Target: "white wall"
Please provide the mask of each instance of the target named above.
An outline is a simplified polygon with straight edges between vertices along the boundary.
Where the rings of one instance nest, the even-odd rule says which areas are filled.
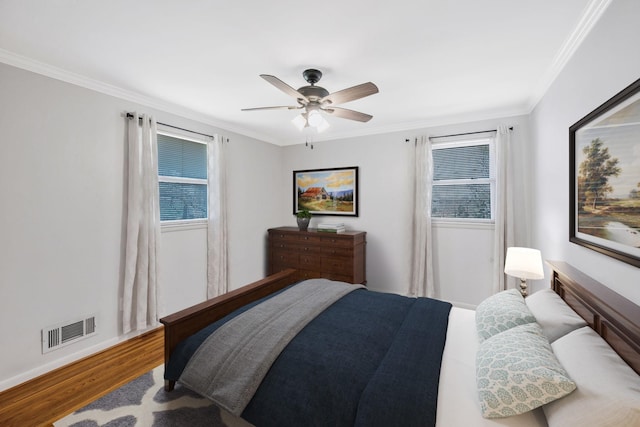
[[[542,250],[546,258],[566,261],[636,303],[640,303],[640,269],[569,242],[569,174],[568,170],[569,156],[568,131],[569,127],[640,77],[640,56],[638,52],[640,4],[637,0],[614,0],[597,24],[531,114],[534,170],[533,181],[535,185],[532,202],[534,215],[534,244]]]
[[[120,334],[119,292],[122,280],[126,189],[124,181],[126,122],[121,113],[137,109],[154,114],[159,121],[210,134],[218,133],[220,129],[9,66],[0,63],[0,325],[0,390],[8,387],[114,343],[123,338]],[[230,279],[232,289],[265,276],[265,229],[278,224],[281,157],[280,147],[234,134],[226,134],[230,137],[228,171],[229,175]],[[162,302],[160,312],[166,314],[203,300],[206,284],[205,229],[162,232],[160,278]],[[87,314],[97,314],[98,335],[46,354],[41,354],[40,332],[42,328],[76,319]]]
[[[516,241],[525,246],[529,240],[526,204],[528,164],[528,118],[524,116],[513,117],[386,134],[315,143],[313,151],[303,145],[285,147],[282,176],[281,180],[288,184],[283,187],[283,225],[295,225],[292,209],[293,186],[292,171],[297,170],[354,166],[359,166],[359,217],[313,217],[311,227],[320,220],[345,222],[349,229],[367,231],[367,271],[368,287],[374,290],[406,294],[410,278],[411,258],[412,203],[414,156],[414,137],[421,135],[443,135],[493,129],[499,124],[514,126],[513,139],[513,155],[518,172],[517,201],[519,223]],[[439,285],[441,298],[467,305],[475,305],[491,294],[492,268],[493,227],[472,225],[451,227],[446,225],[434,227],[434,272]]]

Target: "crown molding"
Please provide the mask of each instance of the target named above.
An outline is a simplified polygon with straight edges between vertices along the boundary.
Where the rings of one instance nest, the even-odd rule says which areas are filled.
[[[284,141],[226,122],[216,120],[204,114],[162,100],[124,89],[22,56],[0,48],[0,62],[61,81],[149,107],[212,126],[224,131],[228,131],[264,142],[280,146],[284,146],[300,144],[299,139]],[[325,137],[318,135],[314,137],[314,141],[327,141],[398,132],[406,131],[453,124],[465,121],[473,121],[514,116],[529,113],[519,108],[488,112],[484,111],[452,116],[431,118],[426,120],[406,122],[385,126],[370,127],[366,129],[332,134]]]
[[[533,110],[553,83],[590,32],[613,0],[591,0],[585,8],[574,30],[564,42],[556,54],[550,66],[541,79],[529,102],[528,114]]]
[[[360,130],[315,137],[314,141],[326,141],[413,130],[452,124],[467,120],[474,121],[530,114],[571,58],[613,0],[590,0],[583,12],[576,27],[563,44],[555,56],[550,66],[541,79],[536,89],[524,107],[509,108],[499,111],[477,112],[445,117],[437,117],[421,121],[407,122],[384,126],[370,127],[365,130]],[[0,62],[52,78],[142,105],[206,124],[227,131],[279,146],[283,146],[299,144],[299,140],[289,141],[276,140],[271,136],[213,118],[209,116],[157,98],[150,97],[133,91],[127,90],[25,57],[0,48]]]
[[[0,48],[0,62],[18,68],[81,87],[131,102],[139,104],[215,127],[221,130],[232,132],[266,142],[277,144],[272,138],[226,122],[213,119],[212,117],[157,98],[151,97],[77,74],[12,52]]]

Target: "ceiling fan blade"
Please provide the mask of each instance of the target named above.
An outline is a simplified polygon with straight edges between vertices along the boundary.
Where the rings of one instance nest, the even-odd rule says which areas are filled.
[[[326,103],[334,105],[344,103],[365,97],[379,92],[377,87],[373,82],[369,82],[338,91],[330,94],[319,100],[320,103]]]
[[[301,93],[284,82],[278,78],[271,75],[261,74],[260,77],[261,77],[288,95],[294,97],[300,102],[305,104],[309,102],[309,99]]]
[[[247,108],[241,109],[241,111],[245,111],[264,110],[285,109],[290,110],[304,108],[301,106],[272,106],[270,107],[263,107]]]
[[[325,112],[333,116],[363,122],[367,122],[374,116],[356,111],[343,108],[335,107],[326,108],[322,109]]]

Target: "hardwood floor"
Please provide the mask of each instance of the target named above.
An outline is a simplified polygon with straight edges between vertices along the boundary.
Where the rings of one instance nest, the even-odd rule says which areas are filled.
[[[164,327],[158,328],[38,377],[0,393],[0,426],[9,427],[26,427],[51,426],[56,421],[139,376],[164,362]]]

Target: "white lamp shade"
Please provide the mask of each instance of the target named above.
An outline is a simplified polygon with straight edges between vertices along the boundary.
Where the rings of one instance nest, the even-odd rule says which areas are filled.
[[[292,122],[298,130],[302,131],[309,127],[314,129],[318,132],[322,132],[330,127],[330,125],[318,110],[312,110],[307,113],[302,113],[294,118]]]
[[[507,250],[504,272],[509,275],[523,279],[543,279],[544,275],[541,252],[537,249],[518,247],[509,247]]]
[[[295,117],[292,121],[292,122],[301,132],[307,125],[307,120],[303,114],[300,114]]]
[[[322,132],[329,128],[330,126],[329,122],[321,116],[321,120],[319,124],[316,127],[318,133]]]
[[[323,122],[323,118],[320,113],[316,110],[310,110],[308,114],[308,118],[307,120],[309,125],[313,127],[317,127]]]

